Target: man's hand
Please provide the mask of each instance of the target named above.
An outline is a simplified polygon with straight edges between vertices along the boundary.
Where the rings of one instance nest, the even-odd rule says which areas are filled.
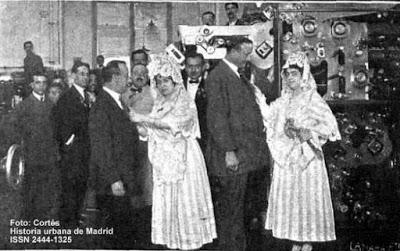
[[[229,151],[231,152],[226,152],[225,160],[226,164],[226,167],[234,172],[236,172],[238,170],[239,162],[238,157],[237,159],[235,152],[233,151]]]
[[[116,182],[111,185],[111,187],[113,195],[118,196],[123,196],[125,194],[125,190],[123,184],[121,180],[120,180]]]

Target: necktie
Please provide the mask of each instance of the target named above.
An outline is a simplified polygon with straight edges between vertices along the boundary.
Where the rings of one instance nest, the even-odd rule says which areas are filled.
[[[238,72],[240,76],[240,79],[245,83],[247,87],[249,87],[252,92],[255,93],[255,89],[254,86],[246,76],[245,71],[245,69],[244,68],[240,68],[239,67]]]
[[[136,87],[132,87],[131,90],[133,92],[136,94],[137,93],[141,93],[142,92],[142,88],[141,87],[137,88]]]
[[[246,76],[244,68],[240,68],[239,67],[238,72],[240,76],[240,79],[244,82],[248,84],[250,82],[248,78]]]
[[[88,92],[86,90],[84,93],[84,103],[86,107],[90,107],[90,102],[91,104],[90,100],[90,96]]]
[[[122,106],[122,110],[127,111],[128,111],[128,107],[126,106],[124,101],[123,100],[122,95],[120,95],[119,98],[119,106],[120,104]]]
[[[189,82],[191,84],[199,84],[199,80],[190,79]]]
[[[44,102],[44,97],[42,95],[40,98],[41,103],[42,102]]]

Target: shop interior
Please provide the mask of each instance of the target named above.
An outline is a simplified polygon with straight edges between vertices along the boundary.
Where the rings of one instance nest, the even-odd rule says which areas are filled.
[[[341,142],[329,143],[324,146],[325,159],[328,170],[335,217],[337,242],[317,245],[315,250],[400,250],[400,42],[400,5],[393,3],[346,2],[330,1],[326,3],[288,2],[272,3],[261,1],[255,2],[239,1],[240,15],[249,27],[261,27],[254,32],[260,43],[255,47],[262,59],[258,63],[264,77],[271,79],[270,97],[272,101],[281,94],[281,67],[290,51],[301,50],[307,52],[311,65],[311,71],[316,81],[319,93],[327,102],[336,116],[342,137]],[[191,37],[207,37],[206,41],[197,40],[193,43],[213,60],[213,54],[206,48],[211,47],[218,50],[215,44],[226,35],[222,35],[227,20],[223,2],[207,1],[142,2],[138,1],[55,1],[0,1],[0,31],[3,35],[0,48],[0,155],[2,159],[0,167],[0,249],[18,249],[22,247],[8,243],[9,219],[18,218],[21,206],[21,175],[18,149],[15,153],[11,171],[7,171],[6,164],[10,146],[16,143],[8,132],[9,121],[17,101],[25,96],[26,80],[24,76],[23,61],[24,56],[23,43],[29,39],[34,43],[36,54],[41,56],[49,79],[62,78],[66,83],[73,61],[78,59],[89,63],[94,67],[96,63],[96,56],[102,54],[106,59],[117,58],[129,61],[130,53],[137,48],[147,48],[150,54],[164,51],[167,46],[179,42],[188,44]],[[251,234],[252,243],[247,250],[289,250],[290,245],[282,241],[272,241],[269,232]],[[201,26],[201,13],[212,10],[216,15],[217,26]],[[81,240],[89,246],[94,240]],[[208,39],[210,32],[215,39]]]

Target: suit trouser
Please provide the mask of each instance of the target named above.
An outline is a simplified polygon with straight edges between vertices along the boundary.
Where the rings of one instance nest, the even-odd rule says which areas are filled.
[[[260,213],[267,210],[268,200],[268,193],[270,182],[269,170],[267,168],[253,171],[246,174],[218,177],[215,176],[210,178],[211,188],[213,193],[213,197],[216,220],[217,224],[218,238],[221,250],[245,250],[246,246],[246,236],[250,232],[249,224],[253,218],[258,218]]]
[[[109,228],[113,228],[113,235],[107,235],[106,237],[107,241],[106,248],[119,249],[130,249],[135,248],[135,228],[133,220],[133,212],[132,208],[130,204],[130,197],[126,195],[124,196],[102,195],[97,195],[97,204],[100,209],[105,217],[105,227]]]
[[[264,169],[252,171],[248,173],[248,180],[246,192],[245,207],[246,223],[249,223],[251,219],[259,217],[261,212],[266,212],[268,204],[268,198],[270,183],[270,174],[269,169],[266,168]]]
[[[28,163],[25,169],[25,173],[23,183],[23,198],[24,204],[23,217],[28,220],[39,219],[56,219],[57,215],[59,194],[59,180],[56,165],[31,165]]]
[[[248,175],[247,174],[241,174],[229,176],[211,177],[210,180],[213,193],[214,207],[216,222],[219,247],[221,251],[244,251],[246,247],[246,232],[244,222],[244,205],[247,181]]]
[[[82,210],[84,200],[87,189],[87,185],[89,168],[87,161],[79,161],[79,159],[74,159],[71,155],[61,160],[61,196],[62,202],[60,210],[60,220],[64,227],[68,227],[73,228],[79,225],[80,214]]]

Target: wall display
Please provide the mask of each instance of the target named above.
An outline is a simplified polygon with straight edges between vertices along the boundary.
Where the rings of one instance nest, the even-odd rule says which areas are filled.
[[[257,23],[250,26],[190,26],[180,25],[179,30],[182,44],[187,45],[197,45],[197,51],[202,54],[207,59],[221,59],[225,57],[226,53],[226,44],[229,43],[229,38],[233,36],[245,36],[254,42],[254,49],[250,57],[250,61],[255,65],[261,69],[269,69],[273,64],[273,36],[269,34],[272,27],[272,22],[265,22],[261,23]]]
[[[368,95],[373,99],[386,100],[399,100],[400,96],[400,30],[397,24],[383,23],[378,23],[369,26],[369,38],[366,43],[369,50],[369,60],[371,71],[371,88]]]
[[[343,141],[333,144],[328,144],[324,149],[329,174],[337,227],[342,228],[350,227],[357,231],[379,231],[383,233],[397,227],[400,217],[399,213],[400,208],[397,202],[399,194],[399,170],[394,155],[397,150],[393,151],[393,144],[391,140],[391,111],[384,107],[373,112],[364,109],[345,112],[337,112],[336,115]],[[386,235],[387,239],[393,238]]]
[[[291,31],[283,34],[282,45],[283,57],[293,50],[302,50],[307,52],[311,63],[312,72],[316,78],[319,93],[327,100],[339,98],[352,99],[368,99],[368,52],[367,48],[361,46],[361,42],[367,39],[368,32],[366,23],[351,22],[340,20],[328,20],[315,18],[312,12],[305,16],[299,15],[291,19]]]

